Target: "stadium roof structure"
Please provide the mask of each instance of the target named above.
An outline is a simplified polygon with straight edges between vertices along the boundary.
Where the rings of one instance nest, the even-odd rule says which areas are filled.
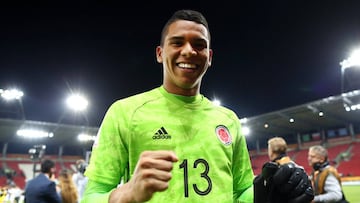
[[[251,131],[250,136],[254,136],[257,140],[263,137],[276,136],[286,136],[290,134],[296,135],[305,133],[318,132],[322,130],[341,128],[346,128],[351,124],[355,127],[359,128],[360,120],[360,90],[355,90],[336,96],[332,96],[311,102],[296,106],[252,117],[246,119],[246,123],[242,125],[248,127]]]
[[[0,120],[0,142],[16,143],[20,143],[47,144],[58,146],[87,146],[92,145],[92,141],[82,142],[78,139],[78,134],[85,134],[95,136],[98,130],[98,127],[91,127],[61,124],[44,122],[27,120],[1,119]],[[38,137],[34,138],[19,136],[17,132],[22,129],[22,130],[29,129],[39,131],[48,132],[50,137]]]
[[[247,118],[247,122],[243,125],[251,129],[250,140],[259,139],[275,136],[287,136],[291,134],[295,135],[305,133],[313,132],[325,129],[343,128],[351,124],[360,128],[360,90],[356,90],[336,96],[332,96],[315,101],[292,107],[252,117]],[[91,127],[60,124],[25,120],[3,119],[0,118],[0,142],[11,142],[18,143],[31,142],[35,143],[40,142],[36,139],[26,140],[25,138],[17,135],[17,130],[25,128],[42,129],[53,133],[53,137],[46,138],[45,144],[51,144],[69,146],[91,146],[93,142],[80,142],[77,137],[79,133],[86,133],[95,136],[99,128],[95,127]],[[359,110],[349,110],[352,107]],[[349,108],[347,112],[345,107]],[[293,118],[293,122],[289,121]]]

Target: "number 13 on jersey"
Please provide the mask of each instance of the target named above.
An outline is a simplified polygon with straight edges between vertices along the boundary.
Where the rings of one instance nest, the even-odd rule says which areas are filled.
[[[185,198],[189,197],[189,181],[192,182],[189,179],[189,170],[193,170],[197,168],[198,168],[201,164],[204,169],[203,171],[199,173],[199,176],[204,179],[207,183],[207,187],[204,189],[199,189],[198,185],[195,183],[192,184],[192,189],[199,195],[206,195],[211,192],[212,188],[212,183],[211,179],[208,174],[210,169],[209,165],[207,161],[203,159],[198,159],[193,162],[195,163],[189,163],[187,159],[184,159],[179,166],[180,169],[183,169],[184,192],[184,194]]]

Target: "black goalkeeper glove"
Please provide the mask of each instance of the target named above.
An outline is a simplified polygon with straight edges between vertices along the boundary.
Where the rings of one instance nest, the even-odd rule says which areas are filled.
[[[254,188],[254,203],[271,203],[271,191],[272,177],[276,172],[279,168],[277,164],[273,162],[268,162],[263,165],[262,169],[262,173],[260,175],[256,176],[253,182]]]
[[[274,187],[276,187],[276,191],[279,191],[280,194],[286,196],[289,201],[287,202],[296,203],[309,203],[314,198],[314,194],[310,179],[309,178],[304,169],[298,166],[293,163],[286,163],[288,164],[281,165],[275,174],[273,175],[272,180]]]

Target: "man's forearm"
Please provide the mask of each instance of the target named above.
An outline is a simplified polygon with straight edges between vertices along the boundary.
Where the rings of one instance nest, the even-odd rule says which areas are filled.
[[[82,198],[81,203],[108,203],[109,201],[109,197],[113,189],[112,189],[108,187],[89,180],[86,186],[86,189]]]

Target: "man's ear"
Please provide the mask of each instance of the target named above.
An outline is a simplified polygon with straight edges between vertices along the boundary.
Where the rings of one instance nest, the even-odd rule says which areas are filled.
[[[212,49],[209,49],[209,62],[208,60],[209,67],[210,67],[212,63],[213,51]]]
[[[157,46],[156,49],[156,58],[158,63],[162,63],[163,62],[162,55],[162,51],[163,51],[161,46]]]

